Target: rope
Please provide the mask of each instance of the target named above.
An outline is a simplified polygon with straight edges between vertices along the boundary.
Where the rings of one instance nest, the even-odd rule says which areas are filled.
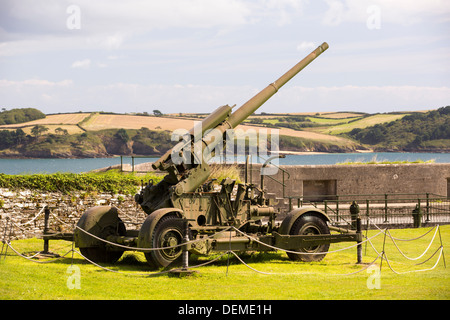
[[[154,251],[172,249],[205,240],[205,238],[198,239],[196,240],[192,240],[176,245],[167,247],[151,248],[146,248],[132,247],[118,244],[99,237],[77,226],[75,226],[75,229],[78,229],[82,231],[88,235],[96,239],[106,243],[114,246],[131,250],[141,251],[145,252],[150,251]],[[206,237],[207,238],[211,238],[223,232],[227,231],[233,227],[228,227],[228,228],[221,231],[210,236]]]
[[[398,241],[410,241],[417,240],[423,237],[433,230],[437,226],[432,227],[432,228],[422,235],[415,238],[407,239],[396,238],[392,237],[392,239],[394,239]],[[376,224],[372,222],[372,223],[377,229],[381,231],[382,229],[376,225]],[[388,229],[384,229],[384,231],[386,230]],[[371,220],[370,217],[369,220]]]
[[[319,252],[311,253],[294,251],[276,247],[263,242],[239,230],[233,227],[235,230],[248,238],[253,241],[275,250],[283,251],[287,253],[299,254],[312,255],[318,255],[323,254],[334,253],[350,249],[362,244],[379,235],[382,232],[380,232],[373,236],[356,244],[349,246],[345,248],[339,249],[333,251]]]
[[[432,239],[431,240],[428,246],[423,253],[419,256],[415,258],[411,258],[406,256],[400,249],[394,239],[391,235],[389,231],[388,229],[387,231],[388,235],[391,239],[395,246],[402,255],[404,257],[409,260],[417,260],[421,258],[429,249],[434,241],[435,238],[439,229],[439,225],[438,225]],[[432,230],[431,228],[430,232]]]
[[[23,226],[31,223],[39,217],[44,211],[46,207],[46,205],[44,205],[44,206],[34,218],[27,222],[21,224],[13,223],[17,226]]]
[[[60,219],[59,218],[59,217],[52,212],[50,212],[55,219],[61,223],[66,225],[74,227],[72,226],[74,225],[63,221]]]
[[[384,256],[389,267],[394,273],[399,274],[403,274],[417,272],[421,272],[433,270],[438,264],[440,260],[441,256],[442,257],[443,248],[442,246],[431,256],[434,256],[437,251],[441,251],[440,252],[439,256],[434,266],[430,268],[426,269],[416,270],[411,270],[403,272],[399,272],[393,269],[387,256],[385,252],[384,251]],[[429,260],[431,257],[430,258],[425,261],[425,262]]]
[[[108,244],[122,248],[140,251],[146,251],[163,250],[175,248],[202,241],[206,239],[213,238],[219,234],[230,230],[234,230],[238,233],[246,237],[250,240],[272,249],[297,254],[325,254],[338,252],[353,248],[365,242],[370,244],[378,256],[369,264],[360,270],[350,273],[337,275],[345,276],[356,274],[365,270],[375,263],[381,256],[381,264],[384,256],[390,269],[396,274],[400,274],[433,270],[438,264],[443,254],[443,247],[441,239],[441,245],[429,258],[422,262],[415,265],[419,265],[425,263],[435,256],[439,250],[439,257],[433,267],[427,269],[417,270],[412,270],[404,272],[399,272],[393,269],[384,249],[386,236],[389,236],[400,253],[406,258],[410,260],[417,260],[424,256],[431,246],[439,229],[439,225],[437,226],[431,242],[423,253],[419,257],[413,258],[407,257],[400,249],[395,241],[410,241],[419,239],[423,237],[434,229],[434,227],[421,236],[411,239],[399,239],[392,236],[387,228],[383,230],[373,223],[380,232],[365,240],[357,244],[333,251],[310,253],[294,251],[276,247],[263,242],[249,235],[235,227],[231,226],[219,232],[204,238],[193,240],[173,246],[157,248],[139,248],[126,246],[111,242],[101,238],[77,226],[73,229],[78,229],[92,237]],[[10,239],[7,240],[3,239],[3,243],[5,244],[19,256],[31,261],[39,263],[50,263],[61,259],[72,252],[72,264],[73,262],[73,254],[77,253],[87,261],[92,264],[104,270],[127,275],[142,276],[152,276],[170,273],[175,270],[179,270],[179,268],[159,272],[149,273],[127,273],[104,267],[90,260],[74,249],[74,241],[72,241],[72,249],[63,255],[55,259],[43,261],[32,260],[36,255],[30,257],[19,253],[11,244]],[[230,249],[214,259],[198,265],[187,267],[189,269],[201,267],[213,263],[228,253],[227,274],[228,272],[229,258],[230,254],[234,255],[240,262],[250,269],[261,274],[272,275],[281,274],[260,271],[250,266],[241,259],[230,247]],[[377,251],[371,240],[382,233],[385,234],[382,253]],[[10,226],[14,224],[17,226],[25,225],[34,221],[42,214],[45,207],[31,220],[22,224],[13,223],[10,219]],[[7,224],[5,227],[5,238],[7,230]],[[231,232],[230,234],[230,246],[231,244]],[[287,273],[290,274],[297,274],[295,273]],[[59,221],[63,222],[56,217]]]
[[[51,260],[41,261],[34,260],[30,257],[24,255],[20,253],[11,245],[9,241],[6,243],[10,249],[14,251],[17,255],[33,262],[40,263],[49,263],[54,262],[63,258],[73,250],[69,250],[68,252],[61,256],[57,258]],[[37,256],[35,255],[31,256],[33,257]]]

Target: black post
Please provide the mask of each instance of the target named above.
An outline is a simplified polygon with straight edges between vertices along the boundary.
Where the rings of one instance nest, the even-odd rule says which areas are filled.
[[[189,259],[188,242],[190,241],[189,238],[189,221],[194,221],[194,219],[190,219],[182,218],[184,219],[179,218],[183,221],[184,233],[182,251],[182,265],[181,269],[177,269],[171,270],[169,274],[176,275],[180,277],[183,276],[187,276],[197,272],[189,269],[188,261]]]
[[[360,211],[359,206],[356,201],[353,201],[350,207],[351,221],[351,225],[353,230],[356,230],[357,228],[357,218],[359,217],[359,213]]]
[[[40,253],[48,254],[49,252],[49,240],[47,236],[48,230],[48,226],[49,220],[50,210],[48,206],[45,206],[44,213],[44,228],[43,232],[44,242],[44,248],[42,252]]]
[[[357,263],[360,264],[362,263],[362,245],[360,241],[358,241],[357,250]],[[362,238],[362,233],[361,222],[361,218],[358,216],[356,220],[356,229],[357,235],[358,233],[361,240]]]

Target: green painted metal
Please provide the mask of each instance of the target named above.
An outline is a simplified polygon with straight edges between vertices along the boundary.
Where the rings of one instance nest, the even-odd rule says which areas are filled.
[[[142,191],[141,196],[137,198],[138,202],[146,213],[148,214],[160,208],[172,206],[173,199],[185,193],[194,192],[209,178],[210,173],[210,169],[207,163],[208,159],[204,159],[205,150],[212,156],[217,145],[225,141],[217,138],[223,137],[227,131],[235,128],[252,114],[260,107],[283,86],[316,58],[328,49],[328,44],[324,43],[312,52],[274,82],[269,85],[245,103],[233,113],[229,114],[231,107],[225,106],[219,108],[202,122],[208,129],[214,129],[203,136],[198,145],[194,135],[194,129],[189,132],[193,135],[189,141],[181,141],[153,164],[153,168],[168,172],[164,179],[156,186],[151,185]],[[198,149],[197,153],[186,154],[185,149],[194,150]],[[178,159],[173,159],[174,156],[184,159],[183,163],[177,163]]]
[[[217,188],[213,188],[212,183],[205,183],[210,176],[210,169],[204,156],[204,151],[213,151],[220,142],[226,143],[225,139],[227,130],[232,130],[252,114],[284,85],[327,49],[329,44],[324,43],[278,79],[249,100],[234,112],[230,106],[221,106],[191,130],[180,137],[180,142],[153,164],[154,168],[168,172],[162,181],[155,185],[150,181],[134,199],[148,215],[137,235],[122,230],[115,207],[96,207],[89,210],[83,215],[78,224],[80,228],[111,241],[132,246],[143,250],[150,265],[157,268],[165,267],[182,259],[186,265],[186,250],[198,254],[208,254],[213,251],[234,250],[240,251],[255,250],[263,251],[272,250],[274,246],[283,249],[303,251],[311,255],[290,254],[293,260],[319,261],[326,253],[316,257],[312,254],[319,250],[328,250],[329,243],[344,241],[357,241],[361,237],[351,232],[344,234],[331,234],[327,224],[330,220],[327,214],[315,208],[303,208],[292,210],[280,225],[276,220],[277,213],[272,205],[272,199],[268,199],[266,189],[250,183],[240,183],[229,178],[223,180]],[[78,245],[90,248],[100,246],[99,240],[78,232],[76,236]],[[91,257],[102,256],[105,250],[97,250]],[[196,146],[200,150],[200,154],[187,152],[186,150],[195,150]],[[196,243],[184,244],[187,239],[195,239]],[[114,255],[107,261],[112,261],[119,255]],[[253,240],[242,234],[252,235]],[[156,249],[161,250],[144,250],[147,248]],[[118,229],[113,233],[114,225]],[[181,255],[184,247],[185,254]],[[166,248],[176,246],[172,249]]]

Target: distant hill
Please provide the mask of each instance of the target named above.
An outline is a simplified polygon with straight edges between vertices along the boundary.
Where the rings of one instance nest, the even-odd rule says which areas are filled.
[[[156,156],[162,155],[176,143],[170,139],[174,129],[191,129],[196,121],[201,121],[205,114],[174,114],[170,115],[128,114],[114,114],[101,112],[54,114],[45,116],[37,109],[14,109],[2,112],[10,123],[0,125],[0,157],[67,158],[104,157],[116,155],[133,155]],[[297,114],[254,114],[238,127],[244,131],[244,136],[237,135],[239,139],[245,139],[247,130],[272,129],[279,129],[279,151],[300,152],[355,152],[359,150],[416,151],[448,152],[450,148],[449,127],[450,107],[424,113],[413,112],[378,114],[353,113],[347,112]],[[30,120],[24,122],[25,117]]]
[[[347,135],[361,143],[367,145],[377,151],[387,151],[446,152],[450,152],[450,106],[446,106],[435,110],[423,113],[413,113],[395,121],[379,124],[365,128],[356,128],[350,131]]]

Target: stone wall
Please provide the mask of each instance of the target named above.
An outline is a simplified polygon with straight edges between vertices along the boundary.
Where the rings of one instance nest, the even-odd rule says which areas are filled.
[[[29,190],[15,191],[4,189],[0,189],[0,239],[19,239],[42,236],[44,225],[44,207],[48,206],[50,210],[49,227],[50,231],[57,232],[72,232],[75,225],[83,213],[89,208],[100,205],[108,205],[117,206],[119,213],[119,217],[124,221],[133,223],[144,222],[146,215],[140,209],[136,207],[134,200],[134,196],[90,193],[90,194],[81,192],[69,194],[55,193],[43,193]],[[129,224],[126,229],[133,229],[137,226],[133,224]]]

